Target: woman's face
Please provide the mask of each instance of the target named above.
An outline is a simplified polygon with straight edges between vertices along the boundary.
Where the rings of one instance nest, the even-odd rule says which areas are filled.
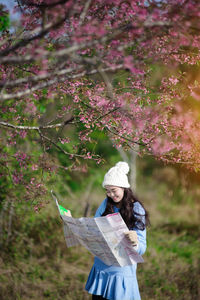
[[[115,186],[108,185],[106,186],[105,187],[108,198],[109,196],[115,203],[119,203],[122,199],[124,195],[124,188],[119,187]]]

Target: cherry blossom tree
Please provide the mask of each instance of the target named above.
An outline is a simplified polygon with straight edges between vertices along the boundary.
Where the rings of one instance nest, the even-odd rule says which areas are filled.
[[[123,1],[119,0],[51,0],[18,0],[15,9],[20,15],[19,25],[3,28],[0,39],[1,109],[0,125],[1,129],[1,176],[15,186],[21,184],[25,187],[27,199],[45,193],[45,186],[33,176],[34,172],[41,170],[50,174],[58,169],[57,159],[52,154],[53,149],[64,154],[68,162],[65,170],[81,168],[81,161],[93,160],[100,164],[102,158],[89,148],[87,144],[98,143],[93,137],[94,131],[103,132],[111,138],[116,147],[127,149],[137,147],[139,155],[149,154],[167,163],[178,163],[192,170],[199,170],[200,163],[199,80],[198,76],[200,53],[199,19],[200,11],[200,3],[196,0],[170,0],[166,1],[140,0]]]

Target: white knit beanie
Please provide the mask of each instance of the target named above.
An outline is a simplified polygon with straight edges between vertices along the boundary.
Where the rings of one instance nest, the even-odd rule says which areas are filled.
[[[129,188],[130,186],[127,175],[129,171],[129,166],[126,162],[122,162],[120,161],[105,174],[103,183],[102,184],[103,187],[105,188],[106,185],[119,186],[117,187]]]

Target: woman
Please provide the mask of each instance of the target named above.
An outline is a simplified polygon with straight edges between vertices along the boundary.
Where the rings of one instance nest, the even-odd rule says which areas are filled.
[[[141,255],[145,253],[146,247],[146,226],[149,222],[147,213],[140,201],[135,197],[130,187],[127,175],[129,171],[129,167],[127,163],[123,162],[119,162],[107,172],[104,177],[103,186],[106,190],[107,197],[101,204],[97,210],[95,216],[96,217],[104,216],[111,213],[119,212],[130,231],[126,233],[126,237],[130,240],[135,250]],[[123,267],[109,266],[107,265],[97,257],[95,257],[93,266],[90,272],[85,288],[92,295],[92,299],[129,300],[141,300],[137,281],[136,272],[137,264],[135,264]]]

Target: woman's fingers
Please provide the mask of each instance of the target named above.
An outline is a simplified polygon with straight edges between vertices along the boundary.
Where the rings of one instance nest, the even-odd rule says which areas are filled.
[[[137,233],[136,232],[131,230],[131,231],[123,233],[125,234],[125,235],[133,245],[134,246],[138,244],[138,240]]]

